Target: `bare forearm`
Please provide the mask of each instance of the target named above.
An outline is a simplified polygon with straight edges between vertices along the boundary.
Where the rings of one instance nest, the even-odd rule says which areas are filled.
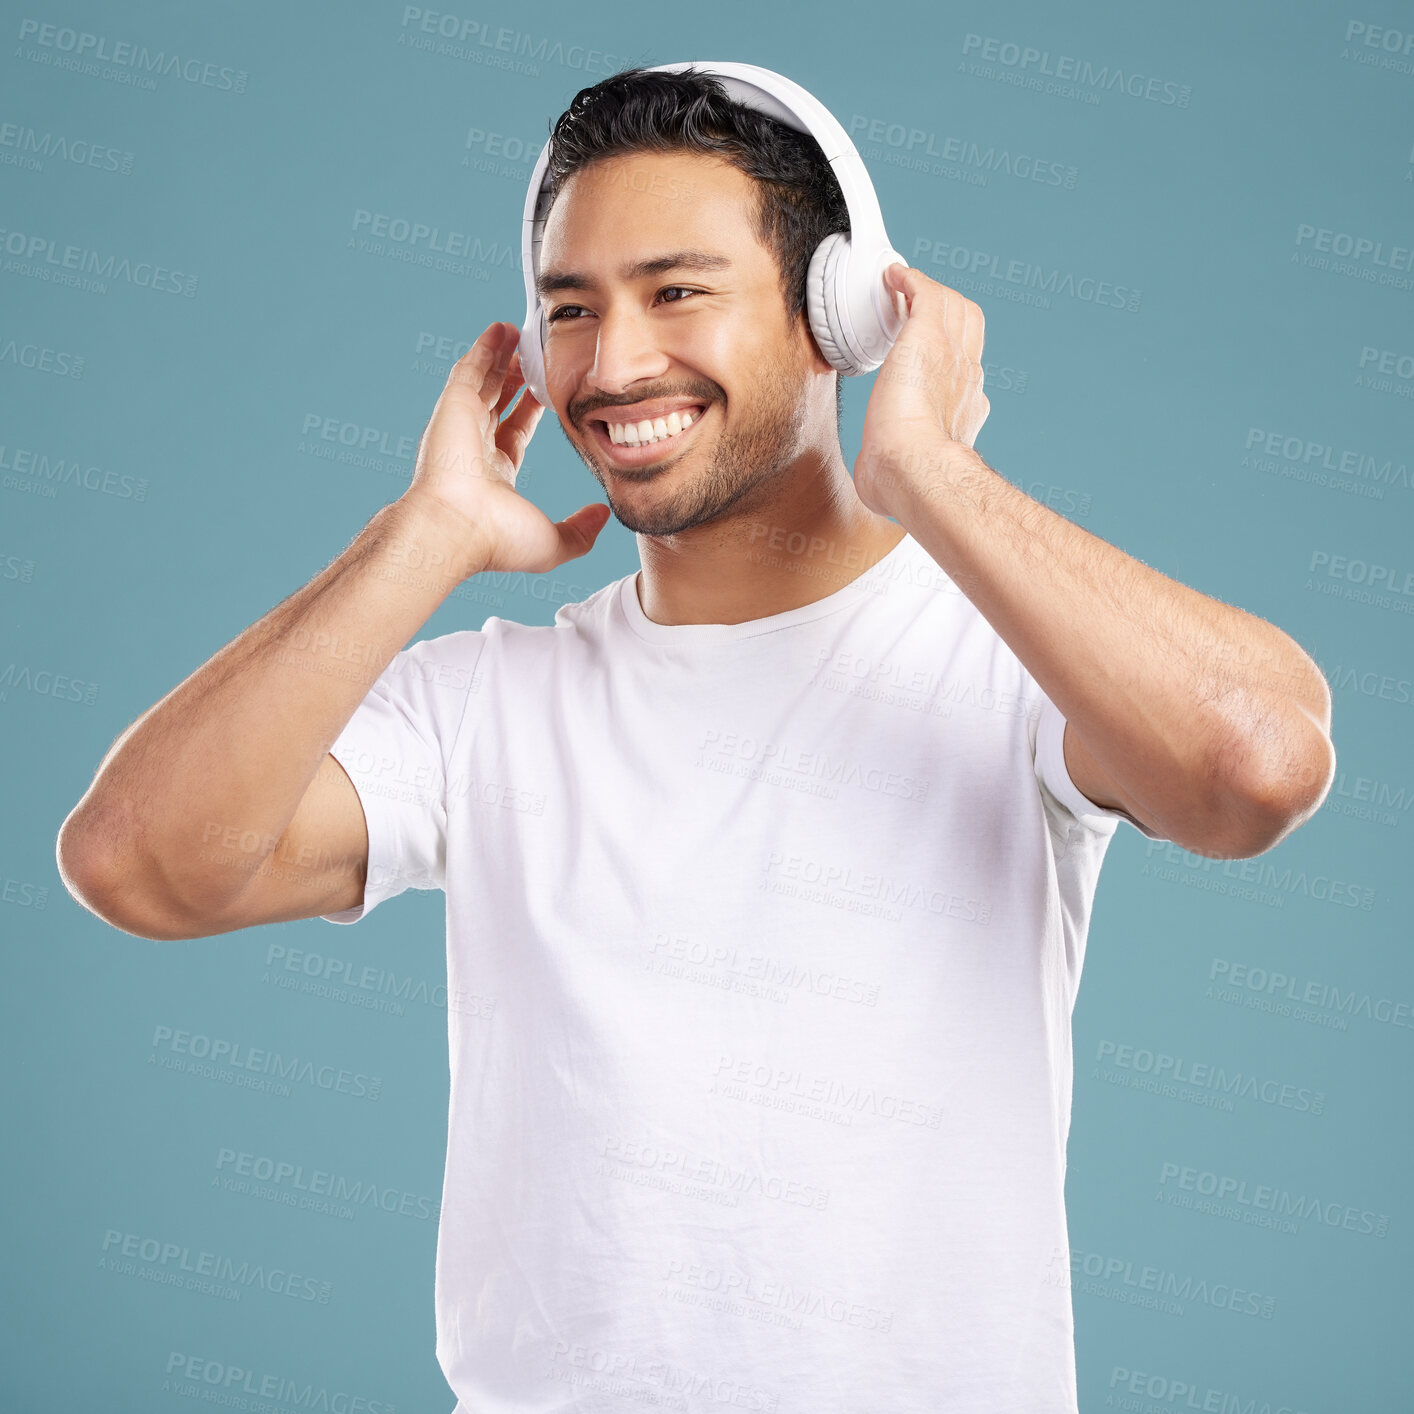
[[[112,871],[133,871],[178,897],[199,893],[206,902],[240,893],[255,866],[283,834],[330,747],[382,670],[464,576],[479,567],[465,558],[465,536],[401,500],[381,510],[344,552],[320,574],[229,643],[129,727],[109,751],[71,818],[73,831],[84,836],[79,853]],[[233,828],[258,845],[245,856],[248,868],[216,874],[200,859],[211,839]]]
[[[950,443],[919,453],[933,464],[927,475],[909,474],[900,518],[1011,648],[1112,777],[1141,799],[1160,801],[1170,818],[1220,810],[1224,791],[1263,793],[1295,801],[1320,782],[1309,779],[1313,737],[1330,732],[1329,691],[1318,668],[1294,640],[1274,625],[1172,580],[1040,504],[1003,479],[970,448]]]

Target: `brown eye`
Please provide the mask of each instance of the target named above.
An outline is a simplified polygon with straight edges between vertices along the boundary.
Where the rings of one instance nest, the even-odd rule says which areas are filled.
[[[584,307],[566,304],[557,307],[546,316],[547,324],[559,321],[565,316],[567,311],[573,311],[582,310]],[[659,298],[671,291],[677,291],[687,295],[699,294],[703,292],[688,287],[670,286],[658,291]],[[668,303],[681,303],[683,300],[669,300]],[[577,319],[570,322],[577,322]]]

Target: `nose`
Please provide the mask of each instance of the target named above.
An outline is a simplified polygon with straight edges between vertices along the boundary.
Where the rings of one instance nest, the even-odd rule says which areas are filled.
[[[588,382],[603,394],[620,395],[637,382],[661,377],[667,370],[670,362],[655,340],[650,320],[645,312],[620,307],[608,309],[599,316],[594,360],[588,375]]]

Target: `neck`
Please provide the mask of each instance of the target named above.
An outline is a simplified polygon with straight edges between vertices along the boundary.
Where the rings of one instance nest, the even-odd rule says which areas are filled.
[[[868,509],[859,499],[844,463],[837,457],[823,469],[805,459],[764,488],[765,496],[733,506],[727,515],[674,536],[637,536],[642,567],[637,586],[640,604],[649,620],[664,625],[741,623],[803,607],[843,588],[896,547],[907,532],[901,525]]]

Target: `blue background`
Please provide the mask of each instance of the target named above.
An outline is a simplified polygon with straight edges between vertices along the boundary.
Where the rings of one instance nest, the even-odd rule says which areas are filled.
[[[914,264],[983,305],[991,415],[977,449],[1013,482],[1150,566],[1282,626],[1314,656],[1332,683],[1339,777],[1319,815],[1265,857],[1223,865],[1118,829],[1100,883],[1075,1024],[1076,1083],[1068,1183],[1081,1409],[1280,1408],[1351,1413],[1407,1407],[1410,1378],[1410,803],[1414,793],[1410,454],[1414,384],[1414,40],[1408,5],[1078,6],[816,5],[809,15],[734,1],[679,16],[649,4],[444,10],[479,27],[457,55],[395,3],[4,5],[0,73],[0,710],[8,807],[0,818],[8,1186],[1,1403],[31,1411],[186,1409],[209,1383],[177,1385],[173,1359],[277,1375],[405,1410],[451,1409],[433,1349],[432,1277],[448,1096],[441,897],[410,892],[357,930],[309,921],[182,943],[151,943],[107,927],[69,897],[55,870],[54,836],[117,734],[233,637],[324,568],[409,480],[414,447],[452,361],[492,320],[524,317],[518,242],[526,179],[551,122],[580,88],[629,63],[731,58],[783,71],[817,95],[852,133],[874,177],[892,242]],[[481,576],[441,606],[418,638],[505,617],[535,623],[638,565],[633,536],[612,520],[592,553],[549,576]],[[277,1097],[162,1068],[153,1037],[165,1025],[380,1077],[377,1101],[306,1085]],[[250,1154],[371,1183],[393,1202],[340,1215],[226,1187],[237,1166],[226,1154]],[[532,448],[522,489],[556,519],[600,494],[550,416]],[[359,211],[467,234],[492,254],[452,274],[419,263],[419,246],[360,247]],[[1321,1095],[1301,1107],[1195,1087],[1145,1088],[1161,1054]],[[88,289],[56,280],[65,246],[178,273],[166,291],[118,273]],[[393,1011],[300,988],[345,964],[393,976],[406,995]],[[180,1284],[201,1251],[263,1271],[232,1300]],[[179,57],[176,73],[75,55],[79,33]],[[846,380],[845,449],[852,462],[872,378]],[[1263,1227],[1263,1187],[1303,1214]],[[299,1274],[294,1296],[273,1290],[272,1269]],[[1224,1178],[1247,1196],[1202,1206]],[[1056,88],[1062,56],[1087,76]],[[1341,262],[1344,240],[1383,243]],[[124,1261],[124,1241],[160,1255]],[[353,460],[340,436],[374,444]]]

